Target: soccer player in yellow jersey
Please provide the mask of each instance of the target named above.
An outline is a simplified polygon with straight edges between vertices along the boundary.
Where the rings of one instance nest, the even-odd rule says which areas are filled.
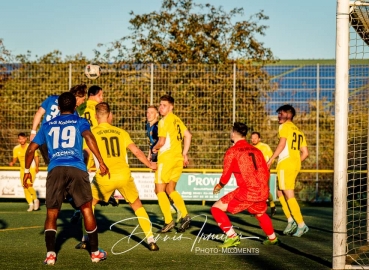
[[[167,195],[172,199],[174,203],[181,213],[181,223],[177,230],[179,232],[184,232],[190,225],[190,220],[191,220],[186,207],[184,201],[179,192],[175,190],[176,186],[184,167],[186,167],[189,163],[187,154],[191,143],[192,135],[183,123],[180,118],[173,114],[174,100],[170,95],[163,95],[160,99],[159,113],[164,117],[159,121],[158,128],[158,133],[159,139],[157,143],[153,148],[153,153],[158,153],[158,168],[155,174],[155,191],[157,195],[159,205],[164,216],[165,222],[161,232],[167,232],[175,226],[170,208],[170,202]],[[182,141],[184,141],[183,150],[182,149]]]
[[[277,194],[282,207],[282,209],[288,220],[288,224],[283,233],[299,237],[308,232],[309,228],[306,226],[301,213],[300,208],[294,195],[294,191],[296,178],[301,168],[301,162],[305,160],[308,156],[308,151],[307,144],[304,133],[298,129],[298,128],[292,121],[296,113],[294,108],[290,105],[286,104],[277,109],[279,126],[279,142],[275,151],[267,164],[269,168],[277,156],[278,158],[277,171],[278,189]]]
[[[252,145],[258,149],[262,152],[266,162],[269,160],[273,153],[269,145],[261,142],[261,137],[259,132],[252,132],[251,137],[251,141]],[[276,207],[274,202],[272,193],[270,191],[268,199],[269,201],[269,205],[271,208],[271,216],[274,216],[276,212]]]
[[[25,166],[25,157],[27,148],[29,144],[27,142],[27,136],[23,133],[18,133],[18,139],[19,145],[15,146],[13,150],[13,157],[8,166],[13,166],[18,158],[20,165],[20,174],[21,184],[23,187],[23,178]],[[33,187],[33,182],[29,182],[28,188],[24,188],[25,197],[29,205],[28,211],[39,210],[39,201],[37,197],[37,193]],[[30,168],[30,172],[34,181],[36,174],[39,170],[39,156],[37,152],[35,152],[35,156]]]
[[[84,118],[90,123],[91,129],[97,125],[97,121],[95,115],[95,106],[99,103],[103,101],[103,91],[101,87],[96,85],[93,85],[88,89],[87,94],[88,99],[85,103],[79,104],[77,99],[77,107],[76,109],[79,116]],[[92,168],[94,164],[91,152],[87,146],[86,142],[84,140],[83,147],[83,152],[86,165],[88,170]],[[79,210],[76,209],[71,219],[71,223],[77,223],[81,215]]]
[[[85,118],[90,123],[91,127],[91,129],[97,126],[98,124],[97,120],[95,116],[95,106],[101,102],[103,101],[103,91],[101,87],[96,85],[92,85],[88,90],[88,99],[85,104],[80,106],[77,110],[80,116]]]
[[[144,164],[151,169],[156,170],[156,164],[149,161],[145,155],[134,143],[131,139],[129,134],[124,130],[111,125],[112,119],[112,114],[107,103],[103,102],[96,105],[96,117],[99,125],[91,130],[95,137],[101,154],[110,171],[110,176],[100,176],[97,161],[97,172],[92,183],[93,207],[101,200],[108,201],[111,195],[115,190],[119,191],[132,208],[145,235],[149,246],[149,250],[154,251],[159,250],[154,238],[152,231],[152,226],[147,213],[140,200],[138,192],[127,161],[127,153],[126,149],[128,149]]]
[[[95,114],[95,106],[101,102],[103,101],[103,91],[101,87],[96,85],[92,85],[88,90],[88,95],[87,93],[88,98],[86,102],[77,108],[77,111],[80,116],[84,118],[90,123],[91,129],[91,130],[98,125],[97,120]],[[85,158],[86,166],[87,164],[87,169],[90,170],[94,165],[93,158],[90,151],[87,146],[84,142],[83,146]]]

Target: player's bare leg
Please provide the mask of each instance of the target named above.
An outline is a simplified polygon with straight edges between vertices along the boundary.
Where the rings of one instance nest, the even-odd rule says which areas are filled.
[[[85,229],[88,235],[90,247],[91,247],[91,258],[92,262],[98,262],[106,259],[107,254],[108,253],[98,248],[98,239],[97,226],[95,217],[93,213],[92,205],[92,201],[90,201],[80,206],[80,209],[83,216],[84,220]]]

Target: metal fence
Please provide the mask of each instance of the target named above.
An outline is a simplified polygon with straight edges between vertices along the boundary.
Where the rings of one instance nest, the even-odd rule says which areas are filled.
[[[88,80],[84,75],[84,64],[9,64],[0,66],[0,138],[1,142],[0,166],[6,166],[11,158],[13,148],[17,143],[17,133],[22,132],[29,134],[32,124],[33,116],[44,99],[51,94],[59,94],[69,89],[72,85],[86,83],[88,87],[96,83],[104,89],[104,100],[112,105],[114,117],[113,124],[128,131],[136,144],[144,151],[148,151],[148,143],[145,134],[146,107],[151,104],[158,105],[160,96],[169,92],[175,99],[174,112],[182,119],[194,136],[190,150],[190,162],[189,169],[221,169],[224,152],[230,146],[229,131],[234,121],[241,121],[247,123],[251,130],[260,132],[263,141],[275,149],[278,142],[278,124],[275,111],[280,105],[290,103],[298,110],[294,121],[306,135],[310,154],[309,158],[303,164],[302,168],[311,172],[299,175],[301,196],[305,200],[330,200],[332,185],[333,152],[334,132],[334,65],[316,64],[306,64],[302,62],[291,65],[273,65],[261,67],[244,64],[215,66],[211,65],[190,65],[116,64],[102,65],[102,74],[97,80]],[[351,69],[352,79],[361,84],[356,86],[359,92],[367,82],[359,78],[355,78],[356,70],[369,70],[366,65],[352,65]],[[129,162],[132,168],[142,168],[141,163],[130,154]]]

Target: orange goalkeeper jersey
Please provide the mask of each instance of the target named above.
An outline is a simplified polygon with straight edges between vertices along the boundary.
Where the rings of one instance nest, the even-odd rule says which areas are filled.
[[[267,200],[269,193],[269,187],[268,183],[269,179],[269,171],[263,155],[261,151],[251,145],[245,140],[240,140],[226,151],[223,164],[223,172],[219,182],[226,185],[233,173],[239,188],[235,198],[241,201],[263,201]]]

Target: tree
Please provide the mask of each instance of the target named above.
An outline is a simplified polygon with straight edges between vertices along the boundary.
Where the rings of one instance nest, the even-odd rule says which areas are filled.
[[[160,11],[141,15],[136,15],[133,11],[129,12],[133,17],[130,21],[131,34],[107,45],[106,53],[95,50],[95,60],[102,61],[146,63],[183,63],[192,64],[196,63],[217,64],[231,63],[238,59],[246,59],[261,62],[273,60],[273,55],[270,49],[264,47],[263,43],[256,39],[255,35],[265,35],[266,25],[259,25],[260,21],[269,19],[261,12],[251,16],[249,20],[233,22],[234,18],[244,13],[243,8],[235,8],[228,12],[224,11],[222,7],[217,8],[210,4],[197,4],[192,0],[163,0]],[[104,46],[98,43],[99,47]]]
[[[5,46],[2,38],[0,38],[0,63],[6,63],[11,61],[12,59],[11,51],[7,50]]]

